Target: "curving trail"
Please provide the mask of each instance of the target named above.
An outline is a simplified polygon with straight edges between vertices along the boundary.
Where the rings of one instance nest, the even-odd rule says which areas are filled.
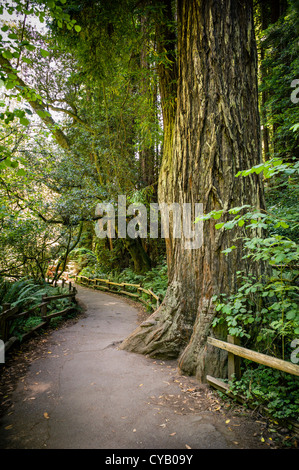
[[[44,354],[32,361],[24,377],[18,384],[12,396],[13,405],[0,421],[0,449],[203,449],[248,449],[268,447],[267,443],[261,443],[262,426],[249,417],[227,411],[217,396],[193,379],[180,376],[175,361],[161,361],[119,350],[117,346],[137,325],[137,310],[123,298],[78,286],[78,298],[86,305],[86,314],[74,324],[48,334]]]

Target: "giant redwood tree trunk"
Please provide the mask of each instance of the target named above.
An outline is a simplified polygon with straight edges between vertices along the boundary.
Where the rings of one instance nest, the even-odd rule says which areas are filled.
[[[256,207],[263,206],[263,194],[259,177],[235,178],[236,173],[260,162],[261,154],[256,70],[257,62],[251,1],[213,0],[178,0],[177,12],[178,24],[178,74],[177,105],[171,153],[165,153],[160,175],[159,188],[159,202],[203,203],[204,213],[249,204]],[[203,245],[198,249],[185,250],[184,239],[167,239],[169,276],[169,286],[164,300],[160,307],[124,341],[121,347],[127,350],[164,358],[179,358],[179,365],[183,372],[196,375],[203,382],[207,373],[220,377],[224,375],[226,358],[225,353],[206,344],[207,336],[214,333],[211,327],[215,312],[212,300],[213,295],[232,292],[236,287],[236,271],[251,269],[242,258],[240,242],[234,240],[241,232],[215,230],[215,221],[207,220],[203,228]],[[238,247],[227,258],[221,251],[234,244]]]

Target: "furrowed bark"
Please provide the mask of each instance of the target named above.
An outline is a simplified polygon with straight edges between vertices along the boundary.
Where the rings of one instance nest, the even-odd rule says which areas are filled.
[[[261,146],[257,88],[257,62],[251,2],[246,0],[235,2],[229,0],[197,2],[190,0],[178,0],[178,55],[179,73],[176,114],[172,140],[166,142],[172,149],[164,153],[159,184],[159,202],[203,203],[204,213],[249,204],[255,207],[263,207],[263,190],[259,176],[255,175],[245,178],[235,178],[237,172],[261,162]],[[185,239],[167,239],[167,249],[169,273],[169,286],[164,300],[158,310],[152,314],[149,320],[135,330],[122,344],[121,348],[153,356],[167,358],[179,357],[179,366],[184,373],[193,374],[204,382],[206,375],[226,376],[226,353],[207,345],[207,336],[212,334],[211,325],[215,315],[212,299],[213,295],[233,292],[236,288],[236,271],[241,270],[248,272],[253,268],[243,258],[240,241],[234,238],[242,234],[242,229],[225,231],[215,229],[215,221],[208,220],[203,225],[203,245],[198,249],[185,250]],[[221,251],[233,245],[238,247],[227,258]]]

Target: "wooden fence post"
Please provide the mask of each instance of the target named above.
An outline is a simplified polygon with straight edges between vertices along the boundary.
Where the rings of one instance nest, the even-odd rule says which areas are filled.
[[[241,376],[240,363],[240,357],[236,356],[232,353],[228,351],[228,380],[232,380],[233,376],[238,380],[240,380]],[[239,338],[229,335],[227,337],[227,342],[233,344],[240,346],[240,342]]]
[[[45,320],[46,320],[47,312],[47,303],[45,302],[41,307],[41,317]],[[42,298],[42,302],[44,302],[47,298],[47,294],[44,294]]]
[[[5,343],[8,339],[9,333],[9,326],[4,314],[6,312],[11,309],[11,304],[9,303],[3,303],[3,309],[2,313],[3,317],[1,320],[0,325],[0,332],[3,340]]]

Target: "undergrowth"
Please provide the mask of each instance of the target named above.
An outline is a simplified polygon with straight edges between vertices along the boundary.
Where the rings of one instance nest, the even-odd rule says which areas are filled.
[[[9,280],[0,280],[0,314],[3,309],[2,305],[5,303],[9,303],[11,307],[18,307],[20,313],[40,304],[44,295],[50,296],[64,294],[68,293],[68,288],[63,288],[60,286],[54,287],[46,283],[40,284],[31,279],[24,278],[14,282]],[[40,308],[38,308],[26,318],[22,317],[11,322],[9,329],[10,336],[15,336],[21,339],[22,335],[28,332],[42,322]],[[69,305],[69,298],[63,298],[48,303],[47,308],[47,313],[49,314],[61,311]],[[56,317],[50,320],[50,325],[53,326],[59,322],[62,317]]]

